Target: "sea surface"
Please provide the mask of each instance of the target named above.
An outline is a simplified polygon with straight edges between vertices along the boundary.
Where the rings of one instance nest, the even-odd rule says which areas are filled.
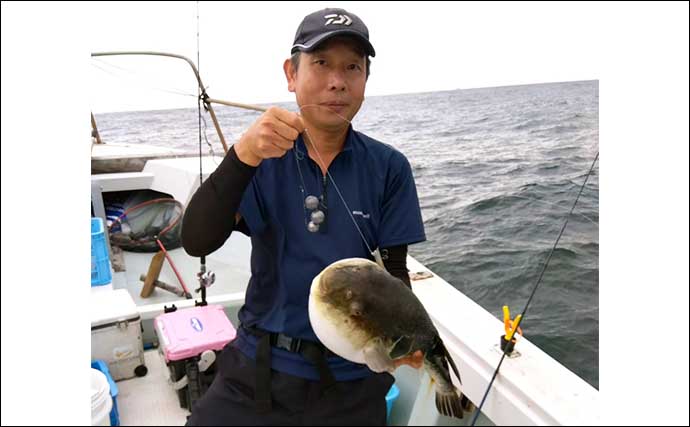
[[[599,91],[598,81],[585,81],[368,97],[353,122],[354,128],[401,151],[410,161],[418,191],[428,241],[410,246],[410,254],[501,320],[503,305],[509,305],[513,315],[522,311],[567,217],[568,223],[521,325],[527,338],[598,389],[599,379],[599,196],[597,161],[571,216],[567,216],[599,149],[598,117]],[[179,148],[198,153],[198,117],[196,108],[169,110],[96,114],[102,141],[152,144]],[[228,144],[235,142],[260,113],[214,105]],[[209,118],[205,134],[217,155],[223,151]],[[295,103],[277,103],[283,107],[296,111]],[[204,140],[204,153],[210,151]]]

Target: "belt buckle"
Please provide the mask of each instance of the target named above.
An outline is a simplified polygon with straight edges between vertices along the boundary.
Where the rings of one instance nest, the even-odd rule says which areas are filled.
[[[299,353],[302,347],[302,339],[292,338],[287,336],[283,334],[277,333],[275,337],[273,345],[278,348],[280,348],[292,352]]]
[[[274,345],[279,348],[289,351],[293,351],[291,350],[293,342],[291,338],[279,333],[280,334],[276,334],[275,343]]]
[[[299,353],[301,349],[302,340],[293,338],[290,345],[290,349],[292,352]]]

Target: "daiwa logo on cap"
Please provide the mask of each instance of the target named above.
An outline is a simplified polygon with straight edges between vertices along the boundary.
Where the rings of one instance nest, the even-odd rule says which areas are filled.
[[[190,324],[192,328],[198,332],[202,332],[203,330],[203,326],[199,319],[195,317],[192,317],[190,320]]]
[[[350,17],[348,15],[340,14],[330,14],[323,17],[328,20],[326,22],[324,25],[327,26],[333,24],[340,24],[348,26],[351,25],[352,21]]]

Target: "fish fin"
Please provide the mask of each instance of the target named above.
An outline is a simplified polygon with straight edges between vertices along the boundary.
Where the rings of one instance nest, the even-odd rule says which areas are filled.
[[[463,419],[463,412],[461,400],[456,390],[453,389],[446,392],[442,392],[437,390],[435,399],[438,412],[446,416]]]
[[[380,339],[376,338],[369,341],[363,348],[364,358],[367,365],[371,370],[378,373],[385,372],[393,372],[395,368],[394,362],[390,357],[384,347]]]
[[[460,384],[462,384],[461,378],[458,369],[448,351],[442,341],[439,340],[438,345],[442,351],[444,357],[451,367]]]
[[[392,359],[396,359],[400,357],[404,356],[410,353],[411,351],[414,340],[406,336],[400,336],[396,341],[392,349],[389,354]]]
[[[464,411],[470,413],[477,409],[476,408],[476,407],[470,399],[463,393],[461,393],[461,406]]]

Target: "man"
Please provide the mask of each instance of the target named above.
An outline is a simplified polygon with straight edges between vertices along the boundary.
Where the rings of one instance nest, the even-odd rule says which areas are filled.
[[[371,57],[375,55],[366,26],[357,16],[342,9],[325,9],[306,16],[298,28],[289,59],[283,64],[289,90],[296,95],[299,113],[273,107],[253,123],[191,200],[183,219],[182,239],[185,250],[192,256],[204,256],[221,247],[234,229],[248,235],[252,240],[251,273],[245,303],[239,314],[241,323],[237,338],[224,349],[219,358],[219,370],[213,384],[193,408],[188,425],[385,425],[386,412],[385,397],[394,380],[389,373],[375,374],[365,366],[352,363],[329,352],[318,341],[310,325],[307,306],[311,280],[329,264],[342,258],[363,257],[372,259],[371,249],[380,248],[386,269],[410,286],[406,265],[407,245],[426,240],[415,186],[408,160],[399,152],[352,129],[350,122],[358,111],[364,98]],[[396,366],[407,364],[419,368],[423,356],[419,353],[396,361]]]

